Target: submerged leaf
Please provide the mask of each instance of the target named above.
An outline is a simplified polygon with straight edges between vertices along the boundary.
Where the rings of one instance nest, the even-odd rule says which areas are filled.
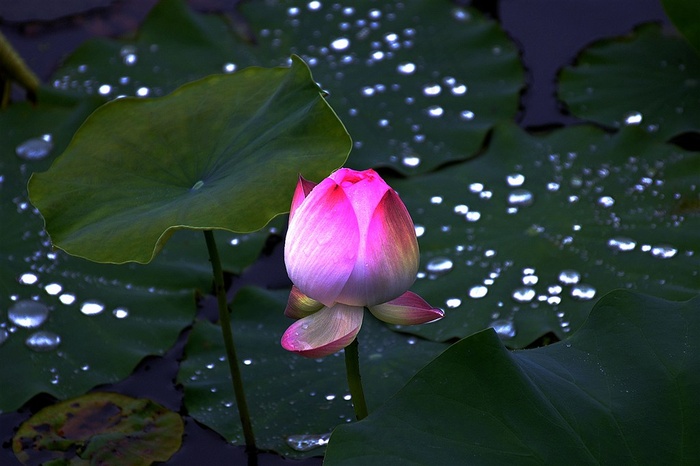
[[[22,424],[13,439],[12,446],[17,457],[25,465],[51,464],[135,466],[147,466],[156,461],[167,461],[180,447],[185,426],[179,415],[149,400],[133,398],[115,393],[96,392],[61,402],[43,409]]]

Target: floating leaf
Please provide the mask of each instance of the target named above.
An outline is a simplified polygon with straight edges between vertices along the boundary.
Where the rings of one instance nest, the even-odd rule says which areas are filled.
[[[211,271],[202,232],[177,232],[167,247],[148,267],[134,264],[123,266],[93,263],[72,257],[53,249],[43,229],[43,220],[28,202],[26,190],[27,178],[32,171],[46,169],[56,155],[65,148],[77,127],[101,101],[93,98],[75,98],[57,93],[41,94],[37,106],[21,103],[13,105],[0,115],[0,175],[2,191],[0,198],[0,339],[0,359],[7,362],[0,370],[0,376],[12,381],[0,389],[0,411],[15,410],[34,395],[44,391],[60,398],[76,396],[99,384],[114,382],[127,376],[144,356],[162,354],[173,345],[182,329],[192,322],[195,311],[195,288],[208,291],[211,281]],[[241,235],[217,231],[221,254],[228,271],[239,272],[257,259],[268,231]],[[47,312],[44,322],[27,329],[16,323],[32,321],[31,312]],[[29,144],[33,144],[35,157],[17,156],[16,150]],[[40,353],[27,347],[27,339],[37,349],[47,350]]]
[[[43,215],[53,244],[71,254],[100,262],[123,263],[129,261],[148,263],[157,254],[174,231],[181,229],[224,229],[236,232],[249,232],[262,228],[273,217],[287,210],[299,173],[317,181],[342,164],[349,150],[350,140],[344,128],[321,95],[305,64],[295,57],[291,68],[249,68],[230,76],[215,75],[184,86],[166,97],[145,100],[128,98],[113,101],[101,107],[85,121],[68,147],[47,172],[33,175],[29,183],[30,199]]]
[[[135,39],[116,41],[100,39],[87,42],[76,51],[56,74],[54,82],[57,87],[107,95],[159,96],[183,82],[212,73],[231,72],[251,65],[276,66],[287,63],[290,53],[299,54],[313,69],[315,78],[330,93],[329,101],[347,125],[356,143],[348,165],[360,169],[375,166],[390,166],[403,173],[425,173],[446,162],[472,157],[482,145],[488,132],[496,123],[514,118],[518,110],[519,94],[525,82],[517,48],[498,24],[474,9],[458,7],[446,0],[428,2],[412,0],[399,3],[362,0],[346,4],[302,1],[260,1],[243,3],[238,20],[245,37],[235,36],[220,17],[191,13],[181,0],[163,0],[152,10]]]
[[[265,291],[253,288],[240,290],[232,304],[233,330],[258,448],[274,450],[289,456],[306,456],[322,454],[322,450],[301,451],[290,448],[289,443],[303,443],[299,436],[309,436],[317,439],[328,433],[338,424],[355,418],[349,395],[342,353],[316,360],[309,360],[284,350],[279,343],[283,332],[292,320],[282,317],[289,291]],[[186,407],[189,414],[237,444],[243,444],[242,431],[238,422],[234,422],[238,417],[219,326],[199,320],[190,334],[178,379],[184,386]],[[369,407],[374,409],[401,387],[416,371],[447,346],[422,340],[392,332],[367,312],[359,338],[362,375]]]
[[[184,426],[181,416],[149,400],[137,399],[114,393],[95,392],[58,403],[43,409],[22,424],[13,439],[13,449],[19,460],[26,465],[53,464],[121,466],[147,466],[156,461],[167,461],[180,447]]]
[[[566,68],[561,72],[559,96],[575,116],[611,127],[634,125],[641,127],[663,139],[670,138],[684,132],[700,130],[700,56],[681,38],[663,36],[659,25],[648,25],[637,30],[632,37],[625,40],[603,40],[586,49],[577,60],[575,66]]]
[[[700,428],[696,420],[700,414],[700,400],[695,394],[700,381],[700,344],[696,336],[700,330],[700,297],[680,304],[624,291],[616,291],[602,298],[583,327],[566,341],[537,349],[509,352],[491,330],[478,333],[455,344],[422,370],[386,404],[361,422],[339,426],[332,435],[324,462],[327,466],[404,464],[421,465],[473,463],[521,465],[542,464],[636,464],[640,461],[651,464],[691,464],[700,456]]]
[[[698,246],[700,239],[700,194],[696,176],[700,171],[700,155],[654,141],[654,136],[638,127],[627,127],[612,136],[596,128],[582,126],[563,129],[541,137],[532,137],[513,125],[504,125],[495,130],[489,148],[482,156],[433,174],[390,182],[401,195],[418,227],[422,255],[420,275],[413,289],[433,305],[445,308],[446,318],[431,325],[411,327],[409,331],[436,340],[463,337],[493,325],[511,347],[524,347],[551,331],[561,340],[582,324],[597,298],[615,288],[639,289],[669,299],[687,299],[700,291],[700,260]]]
[[[347,126],[356,143],[348,165],[360,169],[375,166],[390,166],[403,173],[425,173],[448,161],[468,158],[474,155],[495,123],[513,118],[517,112],[520,91],[524,84],[523,70],[516,47],[496,22],[486,18],[475,9],[459,7],[448,1],[409,1],[399,3],[368,1],[337,3],[294,1],[248,2],[242,5],[242,12],[255,32],[258,46],[254,51],[258,57],[270,56],[272,63],[291,52],[300,54],[314,69],[314,76],[330,94],[333,105]]]

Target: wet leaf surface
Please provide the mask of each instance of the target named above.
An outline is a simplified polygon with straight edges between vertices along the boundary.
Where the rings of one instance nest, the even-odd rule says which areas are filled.
[[[509,352],[490,329],[456,343],[422,370],[399,392],[382,407],[361,422],[340,426],[333,432],[324,463],[330,466],[404,464],[420,465],[457,464],[467,459],[476,464],[583,464],[692,463],[700,454],[697,438],[700,432],[696,419],[700,414],[700,404],[694,390],[700,382],[700,348],[696,336],[700,328],[700,300],[673,302],[625,291],[616,291],[602,298],[585,324],[566,341],[537,349]]]
[[[670,299],[689,299],[700,291],[698,236],[700,229],[699,193],[700,154],[655,141],[654,136],[638,127],[627,127],[612,135],[592,127],[581,126],[562,129],[543,136],[531,136],[511,124],[496,128],[489,149],[480,157],[430,175],[391,182],[409,208],[420,234],[421,268],[414,290],[434,305],[444,307],[447,317],[430,325],[411,327],[410,331],[437,341],[466,336],[493,325],[509,346],[523,348],[550,331],[562,339],[581,326],[598,297],[616,288],[636,289]]]
[[[279,342],[283,332],[294,321],[283,316],[289,290],[269,291],[247,287],[239,292],[232,304],[233,331],[258,447],[273,450],[288,456],[297,457],[323,454],[320,448],[300,451],[304,442],[297,436],[308,435],[307,441],[318,440],[321,435],[329,433],[336,425],[354,420],[354,414],[349,395],[342,352],[316,361],[307,359],[283,350]],[[178,379],[185,389],[185,404],[188,414],[238,445],[243,443],[242,435],[219,326],[199,320],[190,334]],[[448,346],[422,340],[391,331],[367,312],[359,335],[362,376],[369,408],[374,410],[424,365]]]
[[[559,97],[575,116],[613,128],[619,128],[626,125],[639,126],[664,140],[685,132],[699,131],[700,110],[700,56],[683,38],[666,36],[658,25],[651,24],[639,28],[629,37],[602,40],[583,51],[574,66],[563,69],[560,75]]]
[[[81,465],[147,466],[156,461],[165,461],[180,448],[184,427],[181,416],[149,400],[132,398],[120,394],[95,392],[58,403],[43,409],[21,425],[13,440],[13,449],[19,460],[26,465],[54,464]]]

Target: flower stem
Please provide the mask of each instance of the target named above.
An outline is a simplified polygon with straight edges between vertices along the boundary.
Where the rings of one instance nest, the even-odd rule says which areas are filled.
[[[244,392],[242,379],[235,348],[231,326],[223,274],[220,259],[212,230],[204,230],[205,237],[212,267],[215,291],[217,299],[220,323],[226,351],[231,378],[244,435],[247,451],[253,451],[257,450],[249,412]]]
[[[347,377],[350,391],[357,420],[361,420],[368,415],[368,411],[364,395],[364,391],[362,385],[359,364],[359,346],[357,338],[344,349]]]

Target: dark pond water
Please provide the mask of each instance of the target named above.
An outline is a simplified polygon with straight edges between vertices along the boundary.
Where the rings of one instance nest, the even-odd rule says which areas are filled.
[[[642,22],[651,21],[667,22],[658,0],[556,0],[484,0],[474,2],[475,6],[496,17],[519,46],[528,72],[528,87],[521,99],[520,125],[535,128],[573,124],[576,120],[562,112],[555,97],[555,78],[559,69],[572,61],[586,45],[597,39],[623,35]],[[65,0],[58,2],[39,0],[16,2],[6,0],[0,2],[0,29],[42,79],[47,79],[60,61],[87,38],[98,36],[115,37],[135,30],[156,1],[150,0]],[[133,396],[150,398],[174,410],[180,410],[182,393],[174,383],[184,340],[163,357],[146,359],[127,380],[105,388]],[[218,464],[245,464],[249,462],[243,449],[231,446],[216,433],[186,417],[186,433],[182,449],[166,464],[173,465]],[[234,279],[232,292],[241,285],[253,283],[270,287],[289,286],[284,269],[278,244],[245,275]],[[0,464],[10,466],[19,464],[11,450],[11,438],[17,427],[34,412],[53,401],[44,396],[37,396],[19,412],[0,414]],[[189,0],[190,5],[200,11],[233,11],[235,1]],[[313,458],[303,462],[288,461],[274,454],[262,453],[257,458],[258,465],[321,464],[322,458]],[[203,303],[203,312],[217,314],[206,299]]]

